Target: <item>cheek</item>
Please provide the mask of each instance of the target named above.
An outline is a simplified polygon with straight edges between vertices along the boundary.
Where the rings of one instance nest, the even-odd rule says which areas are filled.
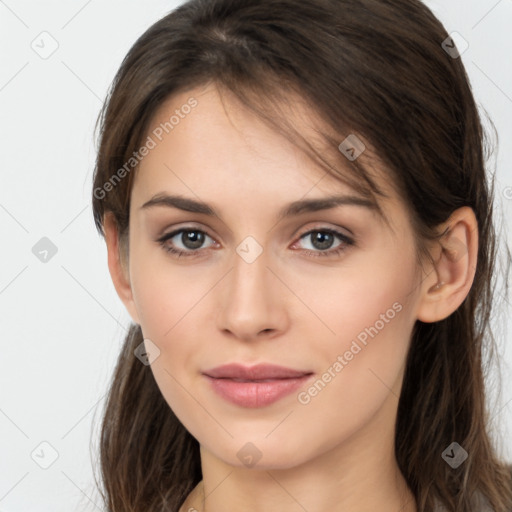
[[[362,288],[354,289],[350,300],[344,297],[336,307],[325,303],[326,320],[337,334],[322,338],[314,350],[308,352],[317,364],[318,377],[298,397],[300,415],[305,419],[314,417],[319,424],[323,425],[322,429],[312,426],[314,435],[318,435],[328,445],[341,438],[347,438],[365,426],[375,417],[385,404],[394,404],[400,393],[402,373],[408,350],[413,319],[410,304],[401,300],[402,290],[397,290],[396,284],[388,282],[370,294],[364,293]],[[337,425],[334,430],[324,425]]]
[[[185,271],[176,266],[167,265],[158,258],[154,258],[153,264],[146,264],[137,268],[133,275],[132,286],[144,337],[156,344],[160,352],[158,357],[151,363],[151,370],[164,399],[189,432],[196,433],[197,426],[205,423],[208,419],[193,398],[195,386],[197,386],[198,356],[204,350],[205,322],[199,316],[204,314],[204,304],[201,300],[210,287],[204,280],[194,279]]]
[[[209,353],[209,346],[204,339],[213,339],[213,332],[210,309],[212,303],[207,294],[219,279],[214,272],[203,269],[176,265],[160,255],[141,254],[139,258],[134,258],[132,286],[144,338],[150,339],[160,349],[159,357],[150,365],[156,380],[166,400],[178,415],[182,404],[187,403],[185,410],[190,408],[190,396],[184,393],[184,389],[192,389],[199,372],[200,354]]]
[[[358,340],[362,346],[375,338],[393,338],[395,345],[401,341],[397,336],[399,332],[408,331],[411,325],[411,309],[410,305],[415,281],[413,259],[395,251],[379,259],[376,255],[364,259],[356,266],[349,268],[340,267],[339,271],[325,272],[325,269],[308,272],[298,272],[293,277],[294,289],[309,311],[296,309],[295,321],[309,330],[309,337],[315,332],[318,345],[314,348],[329,353],[349,350],[353,341]],[[289,274],[288,281],[293,278]],[[408,341],[407,336],[404,343]]]
[[[171,337],[174,331],[193,314],[195,309],[208,289],[208,285],[205,275],[193,270],[189,267],[181,267],[172,261],[162,248],[139,248],[134,251],[131,261],[131,279],[133,295],[144,335],[149,338],[153,337],[157,340],[165,340]]]
[[[347,425],[375,412],[393,389],[393,393],[399,394],[398,385],[407,354],[412,330],[415,321],[413,295],[415,279],[413,259],[391,255],[388,259],[342,273],[335,279],[314,280],[309,283],[309,306],[321,320],[322,324],[311,314],[308,329],[310,339],[319,342],[307,352],[316,359],[319,381],[302,396],[303,404],[310,403],[316,411],[332,411],[332,404],[337,403],[343,406],[338,411],[329,413],[343,420]],[[349,421],[344,411],[359,411]],[[302,293],[305,293],[308,278],[304,278]]]

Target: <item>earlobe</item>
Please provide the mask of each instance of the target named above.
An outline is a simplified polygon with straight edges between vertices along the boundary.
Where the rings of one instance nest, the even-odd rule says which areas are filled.
[[[115,288],[118,295],[135,323],[140,324],[134,300],[129,276],[129,272],[127,260],[127,253],[123,259],[117,224],[114,217],[111,212],[107,212],[104,217],[103,225],[104,229],[108,256],[108,267]]]
[[[469,293],[475,276],[478,248],[478,224],[473,211],[470,207],[462,207],[455,211],[446,222],[440,228],[440,232],[444,233],[439,242],[436,251],[435,263],[421,284],[421,294],[417,314],[418,320],[428,323],[439,321],[448,317],[461,305]]]

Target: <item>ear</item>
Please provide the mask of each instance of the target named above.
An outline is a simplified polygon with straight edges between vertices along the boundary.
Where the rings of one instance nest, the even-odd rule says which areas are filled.
[[[140,324],[139,319],[134,300],[129,277],[128,254],[128,247],[124,248],[120,243],[118,229],[114,216],[111,212],[107,212],[104,216],[103,224],[108,255],[108,267],[114,286],[119,297],[124,304],[132,319],[136,324]]]
[[[431,268],[421,284],[421,290],[417,313],[418,320],[428,323],[439,321],[448,317],[462,304],[469,292],[473,282],[476,269],[478,249],[478,224],[473,210],[468,206],[457,209],[448,220],[439,227],[441,233],[445,233],[437,243],[432,253],[435,263]]]

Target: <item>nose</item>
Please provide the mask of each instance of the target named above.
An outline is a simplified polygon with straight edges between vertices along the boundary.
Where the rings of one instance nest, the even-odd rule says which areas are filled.
[[[218,328],[225,334],[244,341],[251,341],[259,339],[276,337],[287,329],[289,321],[287,303],[290,299],[289,293],[277,276],[278,272],[270,266],[268,254],[265,250],[254,261],[249,262],[235,252],[233,267],[226,277],[217,297],[220,310],[217,319]]]

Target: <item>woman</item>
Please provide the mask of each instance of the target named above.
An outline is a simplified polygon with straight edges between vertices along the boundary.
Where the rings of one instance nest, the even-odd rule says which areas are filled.
[[[416,0],[190,0],[151,27],[131,48],[115,79],[101,117],[101,135],[93,188],[95,226],[106,238],[109,268],[114,284],[133,321],[116,368],[102,425],[101,466],[106,509],[112,512],[143,511],[331,510],[430,511],[512,510],[511,473],[496,454],[487,430],[482,351],[492,341],[489,324],[495,244],[491,187],[484,172],[482,128],[466,74],[454,42],[428,8]]]

